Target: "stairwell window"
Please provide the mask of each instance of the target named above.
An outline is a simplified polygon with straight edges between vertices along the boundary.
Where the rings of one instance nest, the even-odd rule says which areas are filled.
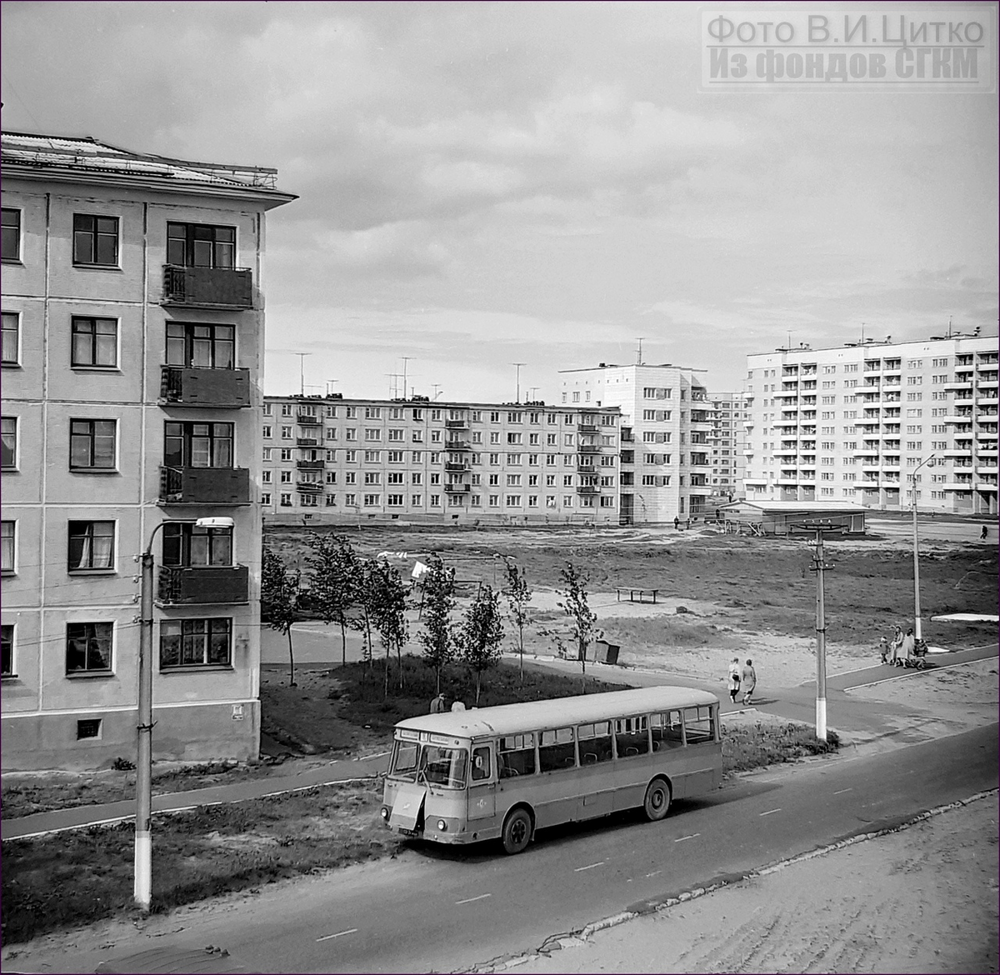
[[[21,320],[18,312],[2,312],[2,365],[13,366],[19,365],[20,342],[19,344],[20,332],[19,325]]]
[[[21,211],[18,209],[3,207],[2,212],[2,261],[20,262],[21,258],[20,252],[21,236]]]
[[[119,267],[119,218],[86,214],[74,214],[73,265]]]

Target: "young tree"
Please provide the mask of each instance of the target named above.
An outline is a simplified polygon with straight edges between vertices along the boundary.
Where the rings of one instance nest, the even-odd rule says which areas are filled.
[[[298,570],[290,570],[278,555],[265,545],[262,558],[261,593],[261,618],[273,629],[287,636],[290,667],[289,686],[295,686],[294,658],[292,632],[292,625],[298,619],[298,603],[300,595],[300,574]]]
[[[572,618],[571,632],[576,642],[581,668],[583,694],[586,693],[586,652],[589,644],[601,635],[596,626],[597,616],[589,607],[586,587],[590,577],[571,562],[567,562],[560,572],[560,579],[566,589],[558,592],[565,598],[557,604],[564,613]]]
[[[445,566],[439,555],[432,554],[427,561],[429,571],[420,579],[424,590],[424,606],[423,611],[424,631],[417,636],[424,648],[423,654],[425,662],[434,669],[436,677],[436,693],[441,694],[441,669],[454,658],[456,649],[454,626],[451,616],[456,604],[455,595],[455,568]]]
[[[356,593],[360,616],[356,623],[362,637],[362,657],[363,663],[362,688],[364,688],[365,678],[373,662],[373,638],[372,634],[373,618],[373,610],[377,602],[376,594],[378,586],[376,576],[378,564],[376,559],[365,558],[358,561],[357,589]]]
[[[512,558],[503,556],[506,584],[502,591],[507,603],[509,617],[517,629],[519,657],[520,680],[523,684],[524,628],[530,620],[527,608],[533,594],[526,580],[525,573]]]
[[[401,650],[409,635],[406,617],[406,592],[397,569],[384,560],[376,560],[369,577],[369,611],[371,622],[378,632],[386,654],[384,681],[384,697],[388,696],[390,662],[392,650],[396,651],[399,675],[399,690],[403,690],[403,671],[401,663]]]
[[[475,675],[475,704],[479,705],[482,676],[484,672],[498,663],[501,655],[500,644],[503,638],[502,616],[499,604],[499,595],[488,585],[483,585],[464,615],[459,635],[463,658]]]
[[[310,595],[325,625],[334,622],[339,625],[342,638],[342,666],[346,666],[346,630],[359,628],[359,619],[348,615],[349,611],[357,605],[362,579],[361,562],[346,537],[312,534],[309,540],[311,554],[305,559],[312,573]]]

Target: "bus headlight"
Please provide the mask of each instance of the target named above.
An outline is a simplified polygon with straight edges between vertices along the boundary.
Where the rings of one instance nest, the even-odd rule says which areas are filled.
[[[382,819],[387,821],[390,815],[390,811],[387,806],[383,806],[380,811],[380,815]]]
[[[437,829],[442,832],[447,831],[447,822],[443,819],[439,819],[437,822]]]

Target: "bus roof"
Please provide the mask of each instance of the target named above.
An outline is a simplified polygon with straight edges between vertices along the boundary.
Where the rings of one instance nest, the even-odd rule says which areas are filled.
[[[468,738],[478,738],[574,725],[624,716],[698,705],[705,706],[718,703],[718,698],[710,692],[680,686],[659,686],[653,687],[544,700],[437,714],[420,715],[398,722],[395,728]]]

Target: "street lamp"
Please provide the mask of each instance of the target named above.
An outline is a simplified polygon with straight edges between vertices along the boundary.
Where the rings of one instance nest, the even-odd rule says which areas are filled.
[[[153,619],[153,571],[154,567],[153,544],[157,532],[170,522],[163,521],[152,529],[147,547],[141,556],[140,629],[138,678],[138,717],[137,734],[135,847],[134,860],[134,902],[141,911],[148,913],[151,905],[152,859],[151,822],[152,737]],[[202,517],[193,522],[197,528],[232,528],[235,522],[229,517]]]
[[[910,475],[911,482],[913,545],[914,583],[914,607],[915,623],[914,632],[915,640],[920,640],[922,636],[922,623],[920,603],[918,533],[917,492],[916,487],[917,481],[916,476],[920,468],[930,463],[937,456],[933,453],[914,468]]]

